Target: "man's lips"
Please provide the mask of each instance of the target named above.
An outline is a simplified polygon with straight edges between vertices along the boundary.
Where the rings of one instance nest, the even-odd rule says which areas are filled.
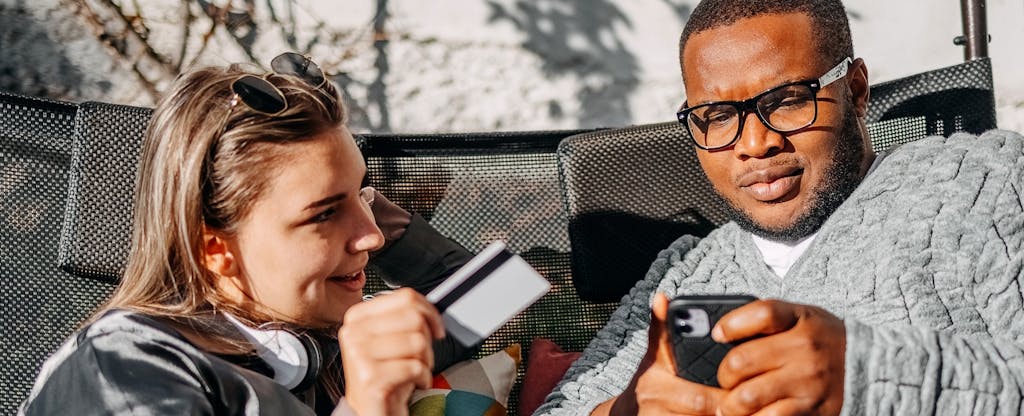
[[[799,187],[803,170],[794,166],[773,166],[768,168],[749,172],[740,176],[737,183],[740,188],[754,199],[763,202],[768,202],[780,199],[791,193],[795,189]]]

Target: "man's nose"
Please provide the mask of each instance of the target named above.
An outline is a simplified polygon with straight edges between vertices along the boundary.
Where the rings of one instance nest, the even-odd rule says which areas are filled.
[[[738,156],[757,158],[768,156],[782,149],[785,144],[785,139],[783,135],[774,131],[766,126],[757,115],[752,111],[744,114],[743,126],[740,132],[740,136],[734,146],[734,151]]]

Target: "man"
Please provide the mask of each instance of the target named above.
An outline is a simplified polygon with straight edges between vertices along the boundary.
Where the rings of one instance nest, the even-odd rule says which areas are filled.
[[[688,99],[679,114],[694,139],[698,158],[711,184],[733,209],[733,220],[700,241],[684,236],[662,253],[538,412],[542,414],[971,414],[1019,414],[1024,407],[1024,315],[1021,279],[1024,268],[1024,203],[1018,191],[1024,183],[1024,137],[1005,132],[923,139],[884,155],[874,155],[864,123],[869,91],[866,65],[854,57],[845,12],[839,0],[704,0],[695,8],[680,40],[682,73]],[[674,375],[671,348],[663,329],[668,297],[683,294],[749,293],[762,299],[727,314],[711,332],[719,343],[746,340],[730,351],[717,371],[721,389],[691,383]]]

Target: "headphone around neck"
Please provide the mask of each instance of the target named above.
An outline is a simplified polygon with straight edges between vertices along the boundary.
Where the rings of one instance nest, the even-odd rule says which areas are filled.
[[[313,386],[319,375],[324,360],[322,348],[317,340],[310,334],[290,329],[279,323],[272,323],[264,324],[257,328],[249,327],[230,314],[223,314],[256,349],[257,354],[273,371],[273,380],[293,392],[302,392]]]

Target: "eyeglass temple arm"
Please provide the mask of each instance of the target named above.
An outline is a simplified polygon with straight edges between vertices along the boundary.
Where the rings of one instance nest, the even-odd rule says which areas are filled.
[[[818,79],[819,88],[823,88],[843,77],[848,73],[848,70],[853,61],[851,57],[846,57],[838,64]]]

